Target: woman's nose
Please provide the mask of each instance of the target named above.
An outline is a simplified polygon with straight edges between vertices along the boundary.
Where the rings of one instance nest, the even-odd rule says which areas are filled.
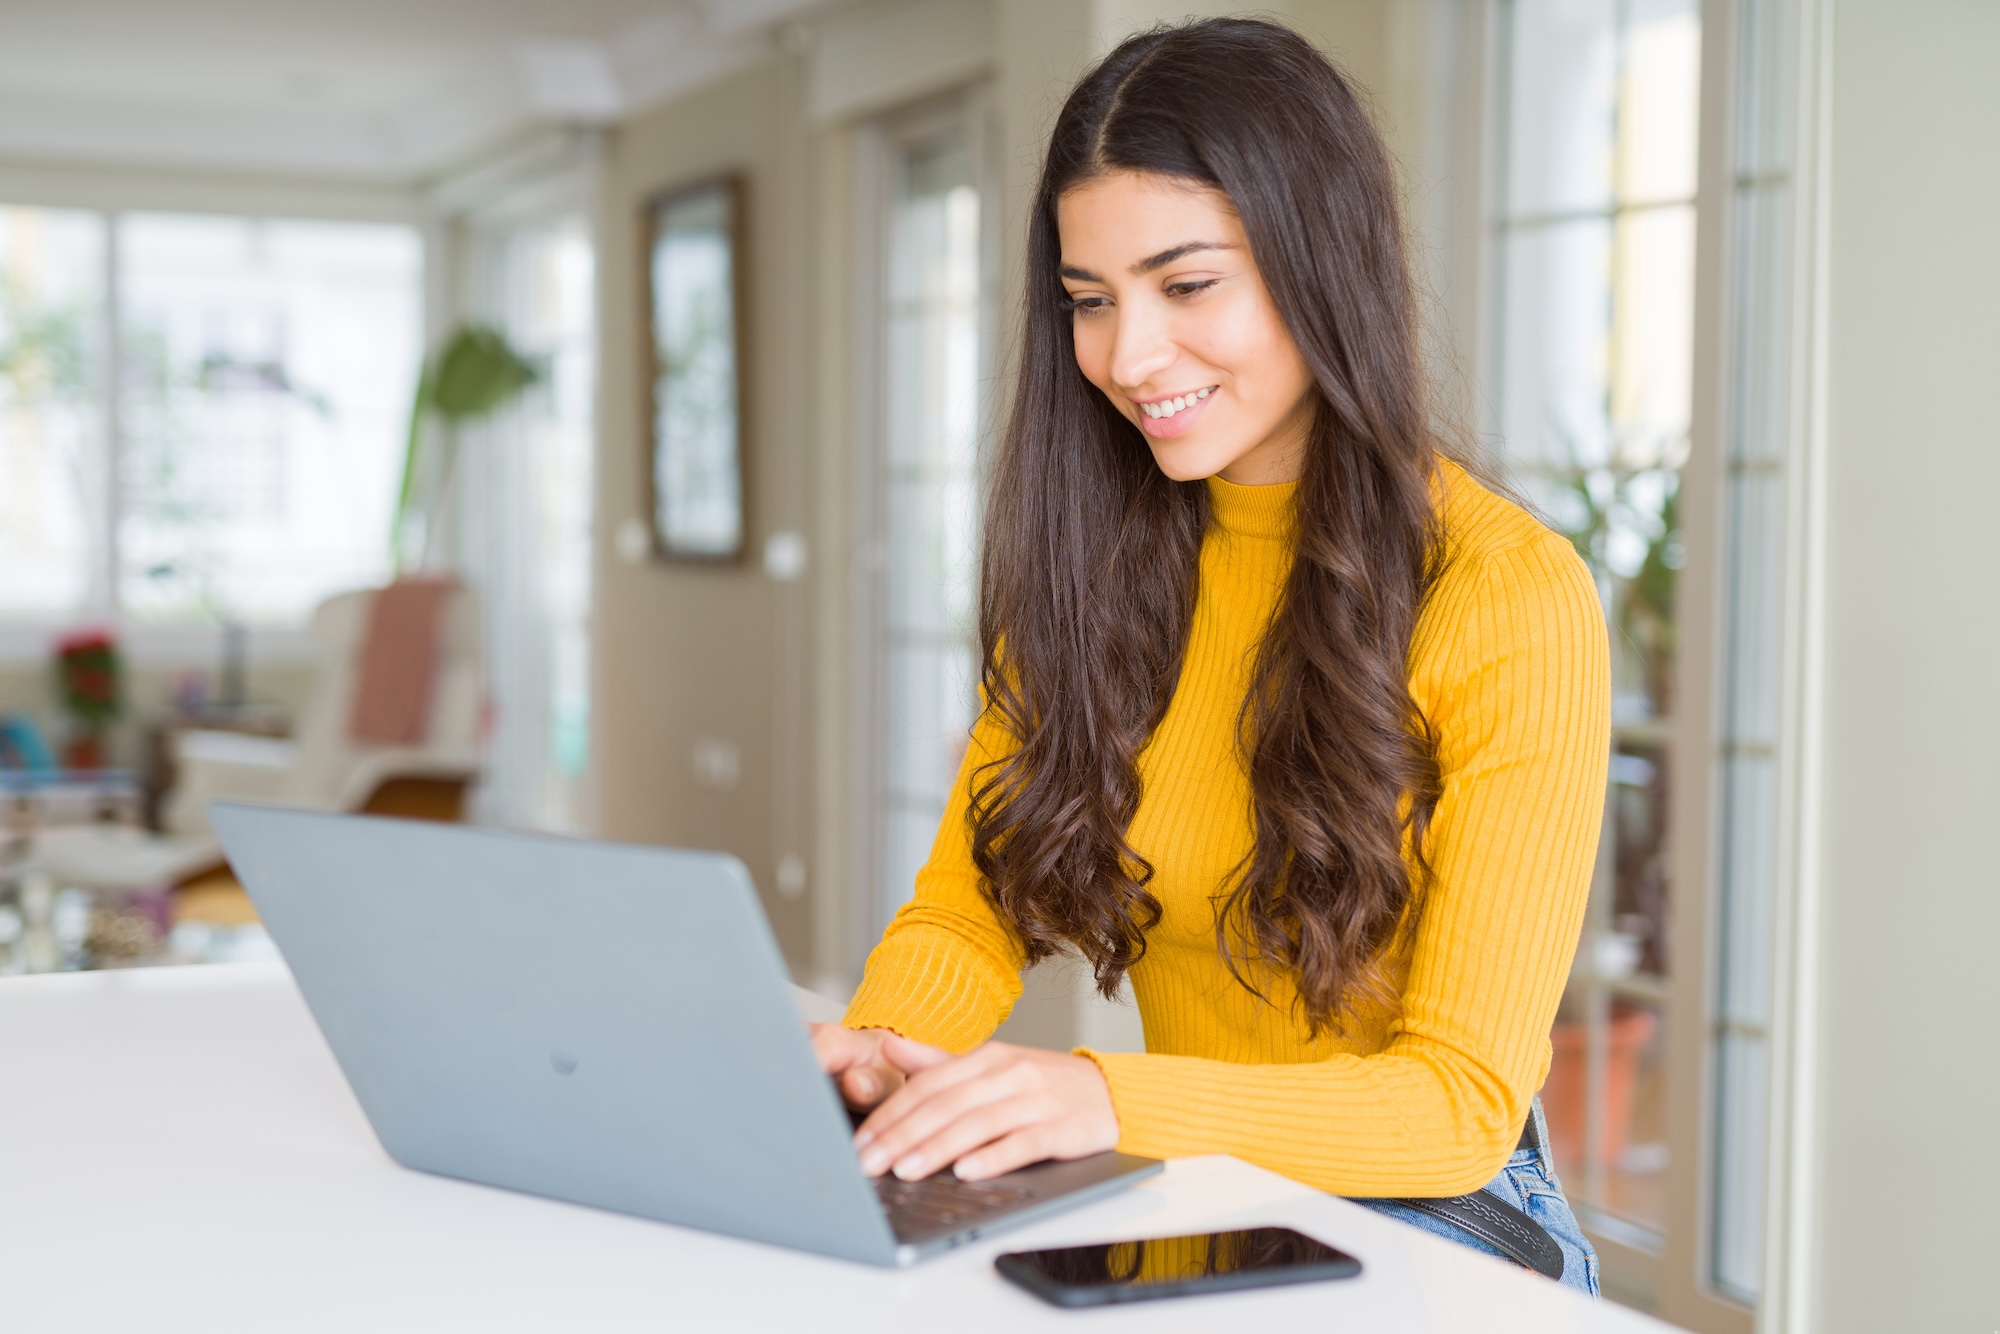
[[[1177,357],[1177,349],[1169,337],[1163,321],[1145,310],[1120,309],[1113,347],[1110,369],[1113,381],[1123,390],[1135,391],[1169,367]]]

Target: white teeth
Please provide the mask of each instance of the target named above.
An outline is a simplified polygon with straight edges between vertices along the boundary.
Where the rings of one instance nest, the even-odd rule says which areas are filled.
[[[1171,417],[1208,397],[1213,390],[1212,386],[1190,394],[1152,403],[1146,403],[1138,405],[1147,416],[1157,420]]]

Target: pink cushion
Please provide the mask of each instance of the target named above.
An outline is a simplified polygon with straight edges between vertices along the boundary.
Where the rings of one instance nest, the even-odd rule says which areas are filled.
[[[401,578],[376,593],[370,601],[349,728],[355,741],[399,745],[418,745],[426,737],[437,668],[440,662],[443,613],[458,586],[452,578]]]

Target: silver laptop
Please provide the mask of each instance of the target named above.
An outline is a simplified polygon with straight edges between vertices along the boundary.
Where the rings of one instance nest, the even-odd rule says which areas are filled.
[[[211,821],[387,1153],[410,1168],[870,1263],[900,1265],[1111,1191],[1160,1169],[1158,1161],[1113,1153],[1067,1163],[1044,1163],[988,1182],[868,1180],[851,1151],[851,1119],[813,1054],[780,957],[744,866],[723,854],[536,837],[461,827],[216,803]]]

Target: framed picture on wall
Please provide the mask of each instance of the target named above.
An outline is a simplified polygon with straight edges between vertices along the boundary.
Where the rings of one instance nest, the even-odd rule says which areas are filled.
[[[643,218],[646,339],[650,360],[644,378],[647,388],[649,521],[656,553],[672,560],[727,561],[739,558],[745,547],[742,338],[743,194],[741,178],[729,176],[666,191],[647,201]]]

